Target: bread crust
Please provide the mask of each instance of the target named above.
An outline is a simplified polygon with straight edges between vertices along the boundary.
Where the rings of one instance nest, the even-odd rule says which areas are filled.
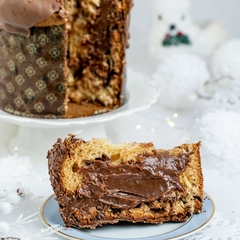
[[[46,19],[42,21],[35,24],[34,26],[37,27],[44,27],[55,26],[65,24],[67,23],[67,18],[63,15],[65,15],[64,13],[60,15],[59,13],[54,13],[53,15]]]

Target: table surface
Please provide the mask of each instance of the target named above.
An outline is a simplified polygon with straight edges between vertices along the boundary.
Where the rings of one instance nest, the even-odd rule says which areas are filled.
[[[37,239],[64,239],[46,229],[39,216],[39,210],[44,200],[53,193],[49,180],[46,155],[48,153],[42,149],[43,141],[36,141],[34,146],[38,146],[39,152],[34,152],[29,147],[29,154],[20,154],[23,142],[17,145],[14,139],[21,127],[0,121],[0,212],[2,208],[3,198],[1,199],[2,188],[7,188],[9,192],[8,200],[13,202],[13,208],[9,214],[0,213],[0,237],[18,237],[22,240]],[[98,125],[97,127],[101,129],[101,135],[107,137],[113,142],[146,142],[150,141],[154,143],[156,147],[168,149],[186,142],[192,142],[192,128],[195,124],[196,120],[201,117],[202,111],[206,106],[206,103],[199,101],[195,108],[184,112],[178,112],[163,108],[159,102],[154,103],[152,106],[145,110]],[[202,162],[204,178],[204,190],[213,198],[216,208],[216,212],[212,220],[207,227],[188,237],[188,239],[240,239],[240,165],[234,155],[232,159],[228,159],[228,168],[219,168],[220,162],[209,165],[211,161],[211,156],[202,149]],[[132,36],[139,43],[134,46],[134,42],[131,42],[133,48],[129,50],[128,57],[128,62],[132,69],[148,74],[152,73],[156,67],[156,63],[146,57],[144,52],[140,48],[145,46],[146,43],[139,41],[138,34],[142,34],[139,27]],[[135,4],[135,11],[140,20],[141,12],[145,8],[146,0],[139,0],[139,4]],[[11,195],[17,188],[20,188],[26,196],[19,202]],[[39,131],[44,137],[44,129],[35,129],[31,136],[33,141]],[[59,129],[55,129],[55,135],[63,136],[66,132]],[[98,137],[99,132],[91,130],[92,137]],[[240,142],[235,143],[235,147],[240,149]],[[132,22],[138,22],[135,17]],[[143,26],[143,30],[148,28],[148,26]],[[72,133],[73,129],[69,129],[69,133]],[[50,143],[48,149],[52,148]],[[53,144],[56,139],[52,139]],[[1,231],[6,233],[1,235]],[[227,1],[221,1],[223,4]],[[31,128],[28,133],[31,134]],[[237,1],[232,1],[236,4]],[[88,137],[85,131],[85,136]]]

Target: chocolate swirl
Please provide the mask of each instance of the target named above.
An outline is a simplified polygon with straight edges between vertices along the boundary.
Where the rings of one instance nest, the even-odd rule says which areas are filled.
[[[60,12],[62,5],[62,0],[4,0],[0,0],[0,29],[3,29],[11,33],[20,34],[27,36],[29,36],[30,32],[30,28],[36,24],[46,19],[56,12]]]

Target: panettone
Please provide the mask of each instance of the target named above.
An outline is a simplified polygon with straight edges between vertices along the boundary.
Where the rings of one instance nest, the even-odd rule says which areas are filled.
[[[129,16],[132,5],[132,0],[36,0],[30,1],[20,0],[16,1],[10,0],[1,0],[0,6],[0,109],[12,114],[29,117],[54,118],[68,118],[89,116],[110,111],[124,104],[124,87],[126,79],[125,72],[125,51],[128,39]]]
[[[63,141],[59,139],[48,153],[48,160],[50,180],[58,202],[60,214],[66,226],[70,227],[85,228],[94,228],[106,224],[112,224],[122,221],[151,223],[160,224],[167,221],[181,222],[186,221],[193,215],[202,211],[203,195],[203,180],[200,155],[200,143],[194,144],[185,144],[170,150],[156,149],[152,143],[110,144],[107,139],[96,139],[86,142],[73,136],[70,136]]]

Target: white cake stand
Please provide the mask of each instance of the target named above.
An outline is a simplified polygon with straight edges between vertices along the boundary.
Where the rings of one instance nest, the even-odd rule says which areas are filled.
[[[86,140],[89,140],[93,137],[106,137],[105,127],[104,123],[111,120],[121,117],[123,117],[148,108],[157,101],[160,92],[156,84],[142,74],[134,72],[128,68],[127,73],[127,98],[125,104],[119,108],[108,113],[84,118],[64,119],[49,119],[31,118],[21,117],[6,113],[0,110],[0,120],[19,126],[16,136],[10,141],[9,146],[11,152],[17,153],[20,155],[30,155],[37,156],[41,158],[46,158],[47,150],[49,150],[59,137],[64,138],[69,134],[74,134]]]

